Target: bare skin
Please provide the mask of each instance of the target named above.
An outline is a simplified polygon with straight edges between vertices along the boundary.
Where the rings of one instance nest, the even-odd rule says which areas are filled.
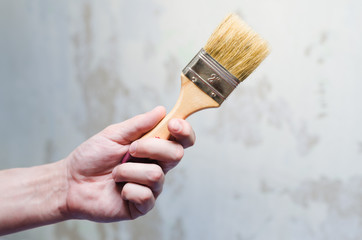
[[[118,124],[111,125],[86,141],[73,151],[69,156],[55,163],[28,168],[11,169],[0,171],[0,236],[18,231],[71,219],[86,219],[98,222],[109,222],[134,219],[145,214],[154,207],[157,196],[161,193],[166,173],[182,160],[184,148],[194,145],[195,135],[191,127],[186,121],[179,119],[174,119],[169,122],[168,128],[173,137],[173,141],[158,139],[145,139],[137,140],[156,125],[165,115],[165,109],[160,106],[151,111]],[[121,160],[128,150],[133,157],[154,159],[157,163],[139,163],[131,162],[119,164]]]

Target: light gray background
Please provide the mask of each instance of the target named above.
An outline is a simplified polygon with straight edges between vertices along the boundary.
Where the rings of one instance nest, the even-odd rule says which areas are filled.
[[[258,32],[270,42],[272,53],[252,75],[236,89],[227,101],[218,109],[203,111],[189,119],[197,134],[197,144],[187,151],[182,163],[167,176],[167,182],[154,210],[146,216],[135,221],[106,224],[98,224],[85,221],[71,221],[6,236],[2,239],[72,239],[76,240],[109,239],[246,239],[250,240],[329,239],[362,239],[362,63],[362,2],[357,0],[222,0],[183,0],[133,0],[95,1],[0,0],[0,168],[26,167],[56,161],[64,157],[83,141],[108,125],[149,110],[158,105],[164,105],[170,111],[178,96],[181,70],[204,44],[215,27],[229,12],[237,12]]]

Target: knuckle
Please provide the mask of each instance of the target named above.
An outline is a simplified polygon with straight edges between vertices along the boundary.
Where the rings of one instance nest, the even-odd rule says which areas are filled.
[[[117,179],[122,179],[123,177],[127,176],[128,171],[126,167],[124,165],[119,165],[116,169],[114,178],[115,177]]]
[[[112,136],[116,131],[118,127],[118,125],[116,124],[112,124],[108,126],[101,131],[101,135],[106,136]]]
[[[128,199],[128,197],[130,194],[132,190],[129,184],[125,184],[122,189],[121,194],[123,199]]]
[[[185,122],[184,126],[185,125],[184,129],[185,129],[183,133],[184,136],[189,136],[193,134],[193,130],[191,126],[188,122],[185,121]]]
[[[102,132],[104,133],[108,133],[112,132],[115,127],[113,123],[112,125],[110,125],[105,128],[104,128]]]
[[[174,152],[174,159],[175,161],[179,161],[183,158],[184,154],[184,150],[182,146],[181,145],[177,145],[177,146]]]
[[[153,193],[148,187],[147,190],[144,191],[143,194],[141,194],[139,198],[140,198],[139,201],[140,199],[140,204],[144,204],[149,203],[153,200]]]
[[[144,132],[150,129],[149,128],[149,127],[143,123],[145,118],[147,117],[147,114],[144,113],[139,115],[134,118],[134,122],[138,123],[137,124],[136,123],[134,127],[136,131],[137,132]]]
[[[194,129],[190,129],[187,135],[186,134],[186,139],[184,140],[185,144],[184,143],[185,147],[190,147],[194,145],[195,143],[196,138],[195,133],[193,130]]]
[[[147,173],[147,177],[150,183],[152,183],[152,185],[156,184],[163,183],[164,179],[164,174],[161,167],[159,165],[153,164],[152,167],[150,165],[150,169]]]

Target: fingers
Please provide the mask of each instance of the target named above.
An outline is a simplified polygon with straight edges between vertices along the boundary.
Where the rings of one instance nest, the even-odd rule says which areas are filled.
[[[130,145],[129,152],[133,157],[140,158],[145,158],[150,159],[157,160],[159,165],[161,166],[165,173],[167,172],[178,164],[182,158],[184,154],[184,149],[193,145],[195,141],[195,134],[192,128],[189,123],[184,120],[180,119],[172,119],[169,123],[168,128],[173,137],[172,141],[154,138],[141,139],[134,142]]]
[[[129,151],[132,156],[138,158],[143,158],[148,159],[157,160],[157,164],[161,167],[165,174],[166,173],[173,168],[179,163],[182,158],[184,154],[184,150],[182,146],[176,142],[172,141],[154,138],[149,138],[147,139],[141,139],[134,142],[130,145]]]
[[[145,139],[141,139],[134,142],[130,145],[129,151],[132,156],[138,158],[146,158],[161,161],[161,162],[180,161],[184,155],[184,151],[183,147],[179,144],[175,142],[161,139],[153,138],[149,138]]]
[[[134,219],[145,214],[153,208],[155,204],[155,198],[151,190],[148,188],[144,186],[132,183],[128,183],[124,185],[124,186],[121,193],[121,196],[123,200],[129,201],[129,208],[130,214],[132,219]]]
[[[121,194],[122,199],[129,202],[129,213],[132,219],[134,219],[140,216],[145,214],[152,209],[155,204],[155,201],[158,195],[161,193],[164,181],[164,174],[160,166],[153,164],[126,163],[117,166],[112,173],[113,179],[117,182],[126,182],[122,189]]]
[[[147,158],[162,161],[180,161],[184,154],[184,149],[193,145],[195,141],[195,134],[189,123],[184,120],[180,119],[171,119],[169,125],[169,129],[171,133],[174,137],[176,141],[172,141],[154,138],[138,139],[140,140],[135,141],[130,145],[129,152],[133,157],[142,158]]]
[[[133,141],[139,138],[147,132],[156,126],[158,122],[159,122],[166,116],[166,111],[164,107],[159,106],[146,113],[138,115],[132,118],[120,123],[112,125],[103,130],[102,133],[104,135],[108,138],[123,145],[129,144]]]
[[[173,119],[169,121],[168,128],[171,134],[175,139],[175,140],[179,143],[185,148],[187,148],[194,145],[196,138],[195,132],[193,130],[191,126],[187,121],[180,119]]]
[[[160,166],[153,164],[146,164],[134,163],[130,162],[123,164],[119,165],[113,170],[112,175],[115,182],[130,182],[143,185],[151,189],[151,191],[155,194],[156,198],[161,192],[163,187],[164,179],[164,174]]]

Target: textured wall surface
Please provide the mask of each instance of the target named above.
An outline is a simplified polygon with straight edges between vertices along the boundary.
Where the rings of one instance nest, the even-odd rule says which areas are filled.
[[[108,125],[149,110],[157,105],[164,105],[169,111],[178,97],[181,70],[204,44],[216,25],[230,12],[237,12],[258,32],[271,43],[272,53],[267,59],[230,97],[220,108],[201,112],[189,119],[197,134],[197,144],[187,151],[182,163],[167,175],[164,191],[151,213],[135,221],[106,224],[98,224],[85,221],[70,221],[6,236],[1,239],[27,239],[31,240],[54,239],[90,240],[95,239],[113,240],[162,239],[246,239],[250,240],[329,239],[362,239],[362,233],[362,43],[362,2],[357,0],[252,0],[202,0],[198,1],[126,0],[100,1],[0,0],[0,169],[32,166],[56,161],[64,157],[83,141]]]

